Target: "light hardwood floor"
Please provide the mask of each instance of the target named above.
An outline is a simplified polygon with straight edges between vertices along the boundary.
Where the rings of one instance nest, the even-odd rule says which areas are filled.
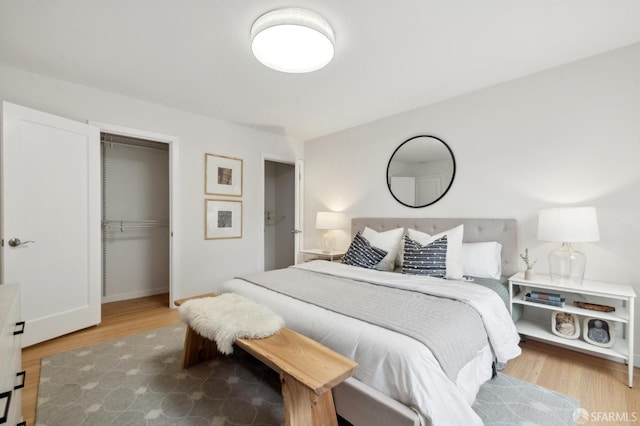
[[[523,354],[511,362],[503,372],[513,376],[577,398],[581,401],[581,406],[591,413],[602,413],[610,419],[619,413],[631,419],[634,414],[640,420],[640,369],[636,368],[634,379],[636,388],[631,389],[626,385],[627,375],[626,365],[530,340],[522,344]],[[23,367],[27,373],[26,385],[23,394],[23,415],[28,425],[34,425],[36,408],[41,359],[50,355],[116,338],[178,323],[179,319],[177,310],[168,308],[168,294],[106,304],[102,305],[102,324],[23,349]],[[607,421],[599,423],[608,425],[633,423]]]
[[[605,421],[590,421],[588,425],[627,425],[640,423],[640,369],[636,367],[634,371],[634,388],[628,388],[628,369],[626,364],[608,360],[532,340],[528,340],[520,345],[523,350],[521,356],[509,362],[503,372],[510,375],[571,396],[580,400],[580,406],[588,411],[591,419],[607,420]]]

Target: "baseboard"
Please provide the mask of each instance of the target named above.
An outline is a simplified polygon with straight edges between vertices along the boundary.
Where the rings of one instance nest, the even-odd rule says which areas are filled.
[[[146,289],[133,292],[121,293],[102,297],[101,302],[102,304],[107,303],[138,298],[150,296],[159,294],[168,293],[169,289],[166,287],[158,287],[160,288]]]

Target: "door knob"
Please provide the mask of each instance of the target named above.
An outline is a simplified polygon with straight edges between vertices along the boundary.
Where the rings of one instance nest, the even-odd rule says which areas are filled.
[[[18,247],[18,246],[30,243],[35,243],[35,241],[30,241],[32,240],[22,242],[19,238],[13,238],[8,241],[8,245],[11,247]]]

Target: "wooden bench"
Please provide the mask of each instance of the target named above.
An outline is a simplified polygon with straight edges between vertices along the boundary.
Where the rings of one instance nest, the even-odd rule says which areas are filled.
[[[337,426],[337,419],[331,389],[352,375],[357,367],[356,363],[307,337],[287,328],[281,328],[276,334],[262,339],[239,338],[234,343],[274,370],[279,372],[283,396],[286,425],[291,426],[303,425],[326,426]],[[215,357],[219,354],[215,342],[199,335],[189,325],[186,332],[183,359],[183,368],[187,368],[198,363]],[[177,307],[191,298],[174,301]],[[214,293],[195,297],[215,297]]]

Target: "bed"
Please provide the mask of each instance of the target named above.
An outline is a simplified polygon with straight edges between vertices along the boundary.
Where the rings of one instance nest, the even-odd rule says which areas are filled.
[[[356,374],[333,390],[336,409],[340,416],[355,425],[412,425],[483,424],[471,407],[480,386],[492,377],[496,364],[503,364],[520,354],[518,335],[506,305],[505,281],[491,272],[494,278],[462,276],[453,280],[398,272],[410,268],[413,238],[433,237],[447,249],[446,271],[456,270],[449,262],[457,236],[452,230],[457,229],[466,248],[477,248],[475,243],[493,242],[499,245],[498,259],[500,276],[507,277],[517,271],[517,223],[512,219],[353,218],[351,223],[352,247],[365,235],[369,235],[375,250],[392,235],[402,234],[400,245],[408,251],[393,253],[388,250],[377,254],[392,263],[381,270],[317,260],[284,269],[239,277],[216,286],[215,291],[239,293],[269,307],[283,317],[288,328],[298,331],[358,362]],[[441,249],[437,244],[426,244],[421,249]],[[399,268],[398,263],[403,257],[406,262]]]

